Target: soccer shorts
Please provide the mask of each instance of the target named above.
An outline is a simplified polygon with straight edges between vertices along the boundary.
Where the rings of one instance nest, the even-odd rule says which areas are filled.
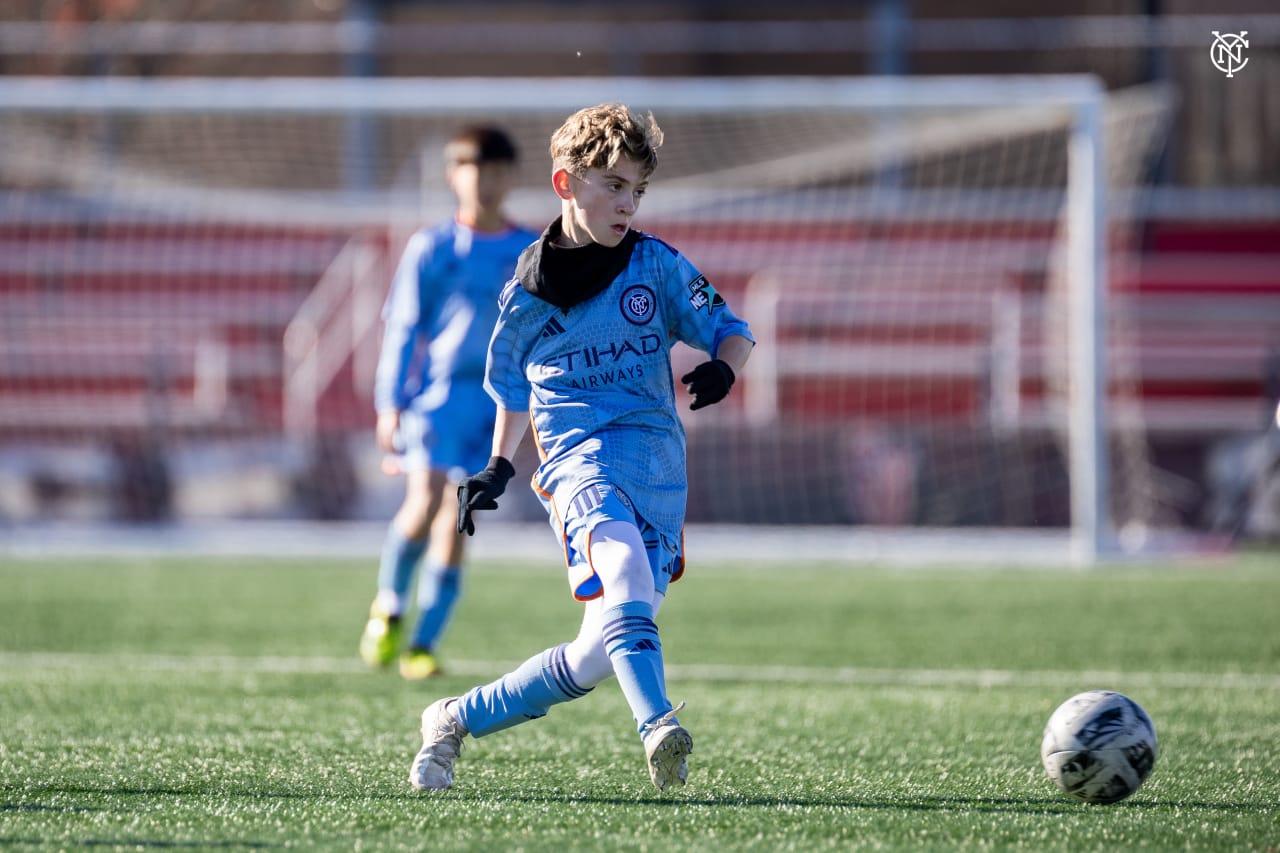
[[[636,514],[629,498],[621,489],[606,483],[594,483],[583,487],[569,503],[563,519],[559,519],[547,496],[539,495],[548,510],[552,527],[561,538],[564,548],[570,588],[575,599],[585,601],[600,597],[603,593],[602,585],[589,560],[589,545],[591,530],[604,521],[621,521],[637,526],[644,542],[656,592],[665,595],[670,583],[681,577],[684,567],[681,543],[670,540]]]
[[[442,469],[454,482],[484,469],[491,454],[496,406],[479,383],[464,383],[455,381],[443,402],[433,410],[425,411],[413,404],[401,414],[399,434],[401,452],[397,461],[402,471]]]

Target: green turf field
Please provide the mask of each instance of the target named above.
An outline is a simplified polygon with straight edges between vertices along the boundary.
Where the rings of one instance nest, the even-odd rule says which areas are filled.
[[[772,569],[693,565],[660,614],[671,696],[689,703],[681,718],[696,740],[688,787],[662,795],[650,787],[625,703],[612,681],[539,721],[465,745],[453,791],[423,796],[407,786],[419,712],[429,701],[490,679],[533,652],[571,636],[578,613],[555,566],[475,566],[444,653],[453,674],[419,685],[360,669],[354,651],[373,583],[374,561],[106,560],[94,563],[0,560],[0,848],[671,850],[1013,849],[1043,851],[1158,849],[1280,850],[1280,560],[1273,554],[1213,565],[1117,568],[1093,571],[899,570],[795,564]],[[1121,805],[1088,807],[1066,800],[1044,778],[1038,754],[1042,725],[1058,702],[1089,687],[1121,690],[1149,710],[1161,739],[1161,755],[1148,785]]]

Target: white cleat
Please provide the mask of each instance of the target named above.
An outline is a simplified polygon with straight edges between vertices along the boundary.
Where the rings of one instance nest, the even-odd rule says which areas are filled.
[[[643,739],[651,779],[660,792],[672,784],[685,785],[687,776],[687,756],[693,751],[691,734],[675,721],[676,715],[686,704],[682,701],[677,707],[644,726]]]
[[[441,698],[428,706],[421,715],[421,727],[423,743],[412,764],[410,775],[410,785],[419,790],[448,790],[453,784],[454,764],[462,749],[462,739],[469,733],[447,709],[448,703],[454,701],[456,697]]]

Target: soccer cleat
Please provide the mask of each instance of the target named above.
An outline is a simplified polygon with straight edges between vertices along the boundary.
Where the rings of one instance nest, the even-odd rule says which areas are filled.
[[[454,764],[462,749],[462,739],[469,733],[446,708],[456,697],[441,698],[429,706],[422,713],[421,728],[423,743],[412,764],[410,775],[410,785],[419,790],[446,790],[452,787]]]
[[[412,647],[400,655],[399,668],[402,677],[409,680],[422,680],[440,674],[442,670],[439,661],[433,653],[421,647]]]
[[[682,701],[678,706],[643,727],[643,739],[651,779],[660,792],[672,784],[684,785],[687,777],[687,766],[686,757],[693,751],[691,734],[675,721],[676,714],[686,705]]]
[[[371,668],[383,668],[389,666],[395,659],[400,644],[402,629],[400,617],[387,614],[375,603],[370,610],[370,616],[359,644],[359,653],[365,664]]]

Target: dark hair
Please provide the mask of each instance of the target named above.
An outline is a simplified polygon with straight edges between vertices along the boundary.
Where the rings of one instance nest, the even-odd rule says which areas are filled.
[[[444,159],[448,164],[514,163],[517,159],[517,150],[510,136],[499,128],[488,126],[467,126],[458,131],[445,146]]]

